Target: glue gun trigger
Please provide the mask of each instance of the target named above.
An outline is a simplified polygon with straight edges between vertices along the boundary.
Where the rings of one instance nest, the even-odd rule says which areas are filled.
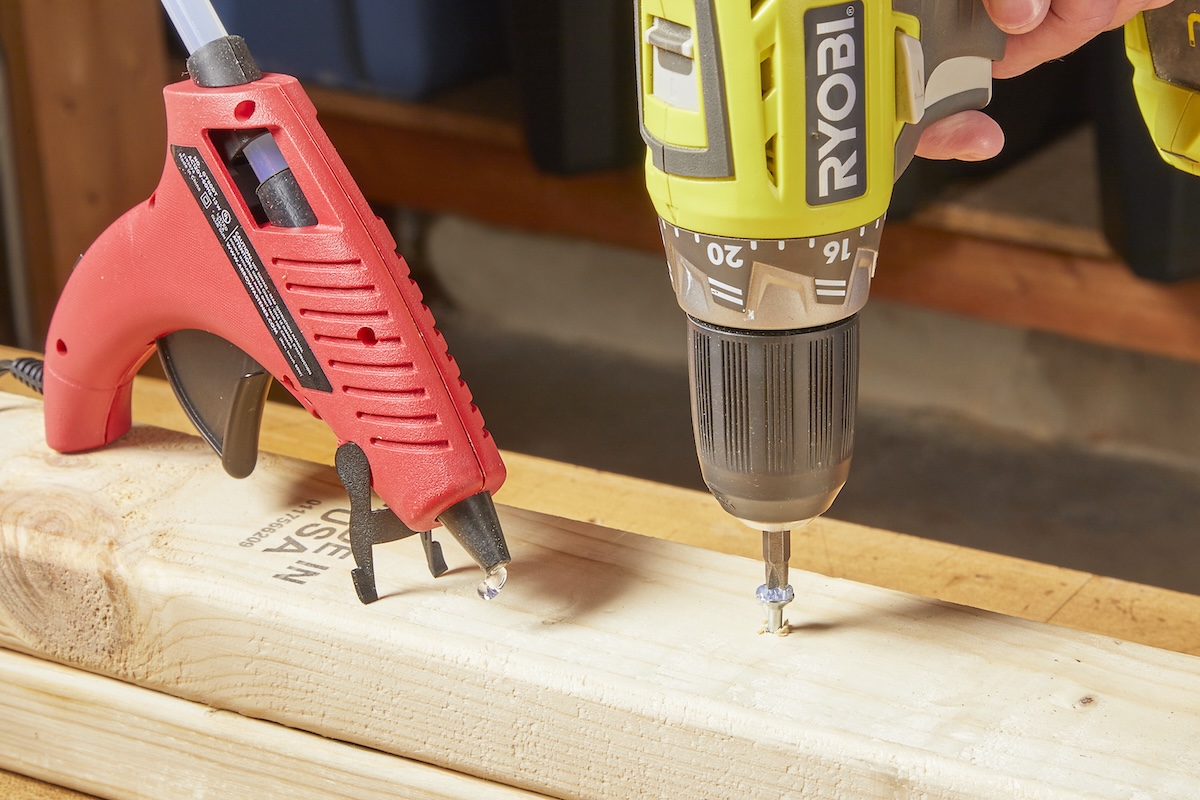
[[[216,451],[226,472],[234,478],[244,478],[252,472],[257,462],[261,421],[272,378],[266,370],[245,352],[219,336],[198,330],[181,330],[159,338],[157,345],[166,376],[181,405],[201,435]]]

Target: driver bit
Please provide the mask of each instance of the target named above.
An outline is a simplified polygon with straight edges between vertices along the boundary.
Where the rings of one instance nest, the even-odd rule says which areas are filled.
[[[778,633],[784,627],[783,608],[794,599],[794,592],[788,581],[788,561],[790,557],[790,531],[763,531],[763,556],[765,567],[766,583],[759,587],[756,593],[757,599],[763,604],[767,614],[765,629],[766,633]]]

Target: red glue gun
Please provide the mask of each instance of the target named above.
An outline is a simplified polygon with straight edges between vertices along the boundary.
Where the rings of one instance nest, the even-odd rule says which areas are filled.
[[[499,453],[386,226],[375,216],[322,129],[301,84],[289,76],[259,73],[241,38],[226,36],[197,47],[187,64],[192,78],[164,89],[169,148],[161,181],[152,196],[113,223],[81,257],[60,299],[49,330],[44,381],[47,442],[61,453],[102,447],[129,430],[132,377],[156,348],[181,405],[236,478],[251,473],[257,456],[260,420],[272,376],[340,440],[336,465],[351,497],[351,544],[357,564],[353,582],[363,603],[377,599],[371,546],[419,532],[434,576],[446,569],[439,546],[428,532],[441,522],[487,574],[480,594],[493,596],[502,584],[509,555],[491,497],[506,475]],[[371,487],[389,508],[372,510]]]

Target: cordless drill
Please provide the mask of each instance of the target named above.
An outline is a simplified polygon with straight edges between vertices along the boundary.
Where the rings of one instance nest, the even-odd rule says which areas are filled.
[[[853,448],[859,352],[857,315],[867,300],[893,184],[911,160],[922,132],[931,123],[959,111],[984,107],[991,98],[991,62],[1004,56],[1005,38],[976,0],[641,0],[636,5],[639,105],[648,189],[658,213],[671,281],[689,324],[692,422],[703,477],[720,504],[736,518],[762,532],[766,580],[756,594],[767,611],[767,632],[786,631],[782,608],[794,597],[786,576],[791,530],[826,512],[846,481]]]
[[[1200,3],[1196,0],[1177,0],[1169,5],[1139,13],[1125,27],[1126,52],[1134,67],[1133,85],[1139,106],[1152,138],[1162,158],[1176,168],[1193,175],[1200,175],[1200,101],[1196,98],[1200,89]]]

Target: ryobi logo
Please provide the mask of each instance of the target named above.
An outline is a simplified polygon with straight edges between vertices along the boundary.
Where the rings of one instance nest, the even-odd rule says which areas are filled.
[[[824,205],[860,197],[867,192],[866,169],[867,163],[864,25],[863,2],[852,2],[812,9],[805,13],[807,124],[807,198],[809,205]]]

